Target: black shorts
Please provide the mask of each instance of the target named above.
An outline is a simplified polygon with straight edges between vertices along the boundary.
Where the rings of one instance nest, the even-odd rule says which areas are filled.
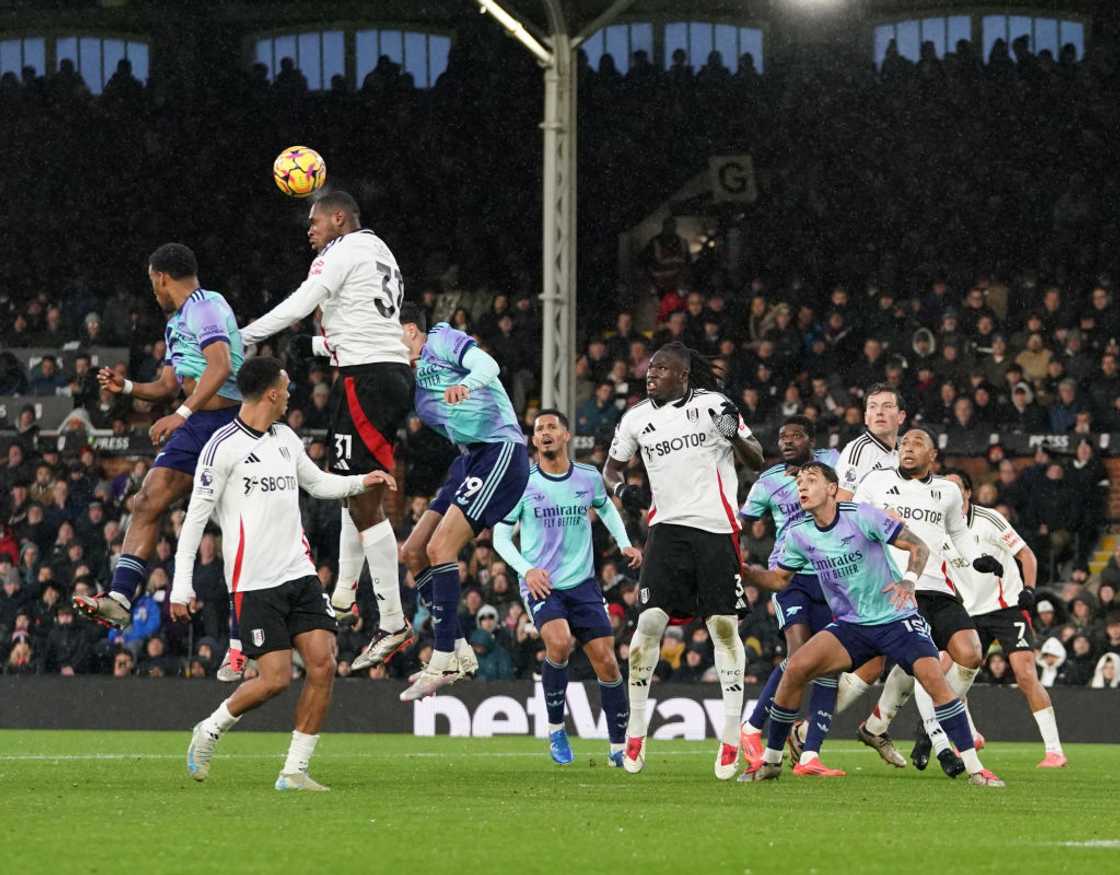
[[[660,608],[675,618],[746,614],[748,609],[743,586],[737,533],[713,533],[686,526],[670,524],[658,524],[650,527],[640,577],[639,603],[642,609],[654,607]]]
[[[1018,607],[1008,607],[985,614],[972,617],[980,637],[982,652],[986,654],[993,642],[998,641],[1002,650],[1006,654],[1018,651],[1033,651],[1034,634],[1029,614]]]
[[[933,640],[939,651],[947,650],[948,642],[956,632],[963,630],[976,629],[976,625],[961,603],[948,594],[931,591],[917,591],[916,596],[918,610],[929,626]]]
[[[414,371],[408,365],[388,362],[342,368],[332,387],[330,399],[330,426],[328,438],[328,459],[330,472],[346,475],[363,474],[376,470],[392,473],[395,466],[393,446],[413,404]]]
[[[235,593],[234,604],[241,633],[242,651],[248,657],[256,657],[271,651],[291,649],[294,636],[320,628],[336,634],[337,626],[334,612],[318,578],[314,574],[267,589],[246,591]]]

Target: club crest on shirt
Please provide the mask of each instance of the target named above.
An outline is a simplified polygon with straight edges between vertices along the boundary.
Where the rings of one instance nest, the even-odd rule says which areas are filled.
[[[686,410],[686,415],[687,419],[691,422],[697,422],[699,419],[699,410],[695,408],[690,408]]]

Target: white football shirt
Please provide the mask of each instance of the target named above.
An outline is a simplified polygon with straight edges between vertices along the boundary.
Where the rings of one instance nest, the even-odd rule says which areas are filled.
[[[1014,557],[1026,544],[1007,520],[996,510],[972,504],[967,515],[967,526],[979,552],[992,555],[1003,565],[1004,573],[1002,579],[992,574],[978,572],[956,552],[951,543],[945,543],[944,549],[948,558],[948,574],[964,599],[964,605],[970,615],[982,615],[1009,607],[1017,607],[1019,594],[1024,586],[1020,570]]]
[[[839,480],[839,487],[854,494],[861,480],[872,470],[897,468],[898,462],[898,451],[897,446],[892,450],[870,432],[866,431],[845,445],[837,462],[836,470]]]
[[[610,450],[610,456],[620,462],[627,462],[639,451],[651,485],[653,501],[648,518],[649,525],[671,523],[715,533],[737,533],[740,528],[736,512],[738,484],[732,445],[718,431],[708,411],[717,411],[726,399],[721,393],[690,389],[679,401],[661,404],[649,398],[627,411],[618,425]],[[739,435],[745,439],[752,434],[740,416]]]
[[[333,365],[342,367],[382,362],[409,363],[408,352],[403,342],[399,313],[404,294],[403,280],[396,260],[386,243],[369,229],[361,229],[339,237],[326,246],[313,261],[303,284],[284,301],[240,331],[243,342],[254,344],[283,331],[321,307],[322,336],[315,338],[315,353],[329,356]]]
[[[212,436],[201,452],[190,503],[177,548],[171,602],[186,604],[193,598],[193,572],[198,546],[209,518],[215,513],[222,532],[224,569],[230,594],[272,588],[316,573],[303,530],[299,504],[300,487],[319,498],[344,498],[364,492],[361,476],[341,476],[322,472],[306,454],[301,440],[287,425],[275,424],[266,432],[255,431],[238,418]]]
[[[861,481],[854,497],[855,501],[868,503],[895,515],[926,544],[930,551],[926,565],[918,579],[915,589],[956,595],[952,582],[947,576],[944,546],[947,540],[956,547],[959,554],[970,562],[980,555],[968,530],[963,512],[963,498],[953,482],[932,475],[924,479],[905,478],[896,468],[871,470]],[[891,546],[893,559],[900,570],[906,570],[909,558],[907,552]]]

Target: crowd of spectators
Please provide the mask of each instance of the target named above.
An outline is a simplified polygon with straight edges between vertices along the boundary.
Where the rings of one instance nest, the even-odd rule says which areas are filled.
[[[1039,669],[1045,683],[1115,685],[1120,659],[1120,551],[1099,576],[1089,576],[1089,556],[1107,520],[1108,477],[1097,436],[1120,431],[1120,304],[1116,300],[1117,170],[1104,156],[1116,74],[1101,56],[978,61],[965,43],[949,56],[912,65],[892,53],[880,70],[810,55],[760,76],[746,56],[733,74],[715,56],[695,75],[681,57],[664,73],[637,56],[626,75],[582,67],[581,199],[581,314],[574,431],[585,459],[601,464],[617,419],[642,395],[645,366],[659,345],[678,339],[710,356],[751,426],[772,427],[794,413],[808,416],[841,445],[861,432],[863,387],[880,380],[897,387],[910,417],[946,433],[947,454],[979,435],[1064,434],[1068,455],[1040,447],[1033,458],[1013,458],[1001,443],[986,447],[974,501],[1001,509],[1039,556],[1045,594],[1038,603]],[[494,88],[493,59],[463,39],[434,89],[418,92],[392,64],[381,64],[356,93],[339,80],[324,94],[307,93],[296,70],[271,85],[261,70],[226,72],[171,100],[122,72],[100,99],[88,96],[74,71],[0,81],[1,133],[42,142],[59,172],[12,189],[10,209],[26,218],[7,241],[22,257],[0,259],[0,395],[68,395],[81,413],[63,450],[38,432],[33,402],[9,412],[0,535],[0,659],[9,673],[211,676],[228,644],[228,604],[218,537],[205,537],[194,574],[201,608],[192,625],[170,625],[166,598],[182,509],[170,513],[128,631],[110,634],[73,617],[69,597],[107,584],[147,461],[102,457],[80,440],[81,431],[142,429],[156,411],[98,389],[88,349],[126,347],[128,360],[109,363],[136,380],[154,379],[163,357],[161,321],[143,277],[143,255],[168,238],[190,241],[200,254],[205,283],[224,292],[244,324],[296,286],[308,261],[298,242],[303,210],[266,191],[269,154],[310,129],[333,170],[359,196],[367,222],[389,241],[430,320],[449,320],[494,354],[527,432],[537,408],[541,327],[533,277],[536,146],[508,135],[512,125],[532,126],[524,95],[539,87],[538,74],[515,53],[500,52],[517,87]],[[721,232],[740,231],[750,241],[738,264],[726,262],[724,241],[695,254],[670,220],[646,248],[631,285],[614,287],[614,234],[648,208],[649,178],[662,199],[713,150],[750,149],[760,170],[760,201],[748,214],[722,215]],[[517,580],[483,537],[460,560],[463,626],[478,654],[484,681],[533,676],[545,651],[519,599]],[[454,449],[413,417],[398,442],[404,491],[396,532],[403,542],[441,481]],[[305,435],[310,456],[322,463],[330,368],[292,358],[293,394],[287,423]],[[601,526],[596,526],[597,565],[623,665],[638,610],[635,585]],[[711,646],[702,624],[668,630],[657,680],[714,681]],[[768,599],[752,591],[753,612],[742,622],[750,682],[760,682],[786,654]],[[304,521],[324,588],[334,585],[339,506],[303,496]],[[388,670],[403,677],[428,656],[430,619],[414,600],[414,582],[402,571],[402,587],[421,642]],[[361,624],[340,634],[340,675],[368,638],[377,610],[364,583]],[[774,532],[759,521],[743,534],[745,554],[764,564]],[[992,653],[984,671],[990,683],[1009,683],[1006,659]],[[29,369],[12,348],[58,348]],[[37,155],[23,150],[13,174],[38,175]],[[97,167],[99,191],[80,182],[104,153],[117,159]],[[589,665],[576,653],[573,676],[592,677]],[[635,541],[645,539],[642,520],[628,520]],[[368,126],[372,109],[395,124]],[[991,139],[992,127],[1029,133]],[[217,166],[215,186],[193,184]],[[90,132],[88,141],[69,136],[75,124]],[[263,350],[285,354],[286,337]]]

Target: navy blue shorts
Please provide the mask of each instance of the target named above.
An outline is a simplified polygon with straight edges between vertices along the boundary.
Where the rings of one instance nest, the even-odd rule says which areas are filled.
[[[833,621],[833,614],[824,596],[817,575],[796,574],[788,587],[772,596],[779,630],[798,624],[808,625],[811,633],[816,633]]]
[[[853,668],[857,668],[877,656],[884,655],[903,667],[906,672],[912,675],[914,662],[923,657],[939,658],[939,653],[930,633],[929,626],[918,613],[907,618],[878,625],[862,625],[841,621],[833,621],[825,629],[838,639],[849,655]]]
[[[581,645],[597,638],[614,636],[600,585],[595,578],[590,578],[570,589],[554,590],[542,600],[536,599],[522,586],[522,594],[535,626],[539,629],[547,622],[557,619],[565,619],[574,635]]]
[[[464,513],[476,534],[497,524],[512,510],[524,493],[529,476],[529,460],[526,445],[505,441],[472,445],[468,453],[459,456],[451,465],[446,480],[430,506],[430,510],[443,515],[453,503]]]
[[[212,411],[199,411],[192,414],[189,419],[174,432],[155,458],[153,467],[164,467],[183,472],[193,477],[203,447],[215,432],[232,422],[239,412],[239,406],[236,405]]]

